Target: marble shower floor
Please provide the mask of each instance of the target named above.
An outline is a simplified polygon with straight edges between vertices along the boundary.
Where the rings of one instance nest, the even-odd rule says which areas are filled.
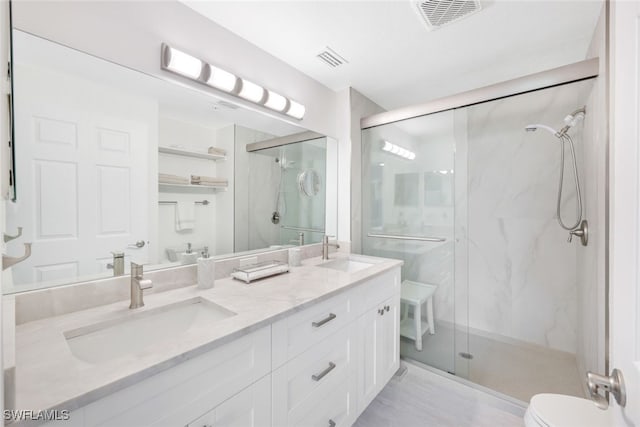
[[[523,426],[524,407],[513,404],[483,391],[475,389],[417,366],[407,364],[408,372],[401,378],[394,377],[357,420],[353,427],[519,427]]]
[[[401,356],[453,373],[472,382],[527,403],[532,396],[538,393],[557,393],[585,397],[577,367],[575,355],[534,345],[502,341],[479,335],[469,334],[469,351],[473,356],[468,365],[468,370],[464,373],[464,359],[458,357],[458,370],[454,368],[452,349],[454,336],[452,327],[447,325],[438,325],[435,335],[424,334],[423,351],[419,353],[415,348],[412,341],[402,338],[401,343]],[[464,336],[458,335],[458,342],[466,342]]]

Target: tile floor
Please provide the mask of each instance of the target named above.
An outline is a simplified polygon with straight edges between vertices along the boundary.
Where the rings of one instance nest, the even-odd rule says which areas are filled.
[[[401,378],[394,377],[368,407],[355,423],[354,427],[523,427],[524,407],[502,399],[414,365],[407,364],[408,372]]]

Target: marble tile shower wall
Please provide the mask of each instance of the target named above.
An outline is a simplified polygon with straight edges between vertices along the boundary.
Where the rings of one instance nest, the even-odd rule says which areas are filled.
[[[466,228],[459,215],[457,225],[458,251],[466,249],[467,262],[457,266],[457,287],[466,285],[459,281],[468,275],[469,324],[470,328],[572,353],[576,353],[577,307],[576,261],[576,243],[567,244],[567,233],[556,223],[555,214],[558,175],[560,165],[558,140],[546,131],[525,132],[524,127],[530,123],[541,123],[560,128],[564,116],[586,102],[592,82],[581,82],[467,108],[467,187],[458,188],[457,199],[467,197]],[[565,174],[565,192],[562,205],[563,216],[571,221],[575,216],[575,194],[570,174]],[[574,139],[579,144],[583,137],[579,130]],[[457,164],[464,158],[457,158],[456,171],[464,165]],[[469,271],[463,271],[466,264]]]
[[[275,208],[278,186],[281,174],[279,163],[275,163],[275,158],[265,154],[252,154],[250,159],[249,180],[249,193],[239,197],[248,197],[248,230],[248,250],[263,248],[280,243],[280,227],[270,221]]]

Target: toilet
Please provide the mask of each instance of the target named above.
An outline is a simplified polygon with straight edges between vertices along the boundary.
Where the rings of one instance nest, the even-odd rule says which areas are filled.
[[[526,427],[604,427],[613,425],[611,409],[603,410],[599,409],[591,400],[566,395],[554,394],[537,394],[531,398],[530,403],[524,417],[524,422]]]

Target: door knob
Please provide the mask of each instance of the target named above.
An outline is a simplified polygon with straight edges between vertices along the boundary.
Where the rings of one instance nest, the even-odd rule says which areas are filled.
[[[132,243],[127,246],[130,248],[143,248],[145,245],[145,241],[143,240],[139,240],[138,242]]]
[[[591,372],[587,372],[587,384],[590,395],[591,398],[600,409],[608,409],[608,397],[605,393],[611,393],[615,398],[617,403],[623,408],[626,404],[626,392],[622,372],[614,368],[610,376],[599,375]],[[600,390],[604,391],[605,395],[600,394]]]

